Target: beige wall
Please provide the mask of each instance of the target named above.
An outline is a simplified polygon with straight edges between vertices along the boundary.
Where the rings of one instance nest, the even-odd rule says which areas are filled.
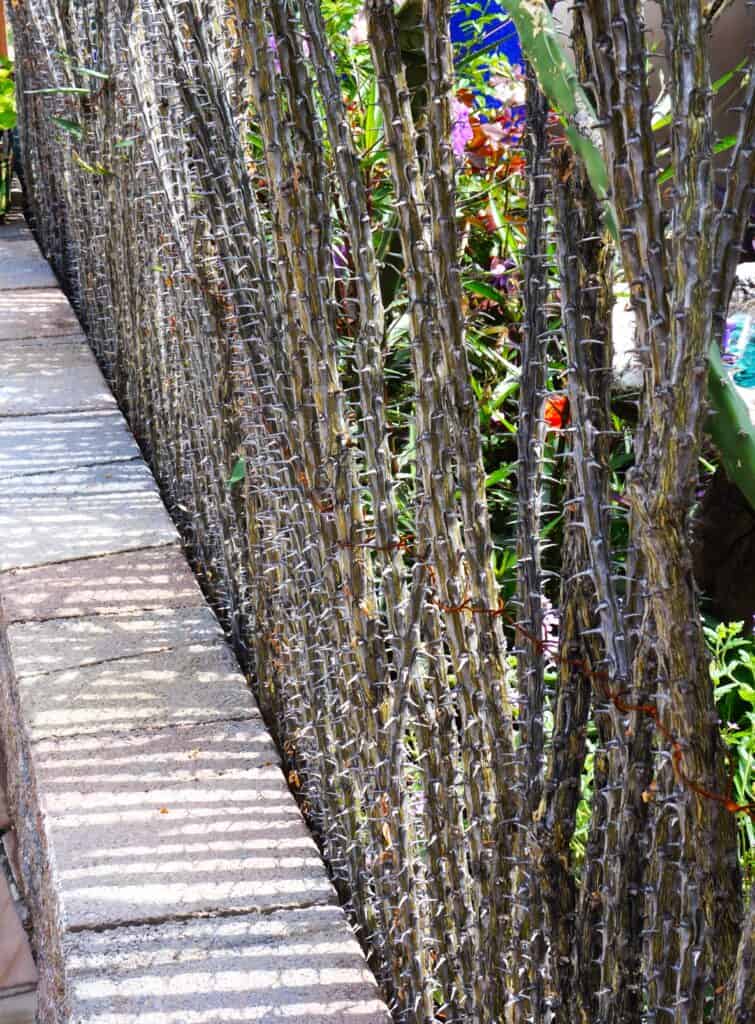
[[[715,20],[711,47],[711,75],[714,82],[739,63],[751,56],[755,40],[755,6],[748,7],[745,0],[733,0],[732,4]],[[716,128],[719,135],[729,134],[736,130],[736,114],[731,114],[727,109],[732,97],[732,86],[718,94],[716,105]],[[646,19],[649,30],[649,39],[662,53],[664,46],[664,39],[661,24],[661,9],[659,3],[651,2],[646,5]],[[570,3],[558,2],[554,9],[554,17],[567,34],[571,24]]]

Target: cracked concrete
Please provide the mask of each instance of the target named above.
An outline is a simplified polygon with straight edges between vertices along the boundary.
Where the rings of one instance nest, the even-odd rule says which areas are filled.
[[[257,717],[260,713],[226,643],[204,648],[197,645],[193,650],[178,649],[117,659],[17,680],[17,689],[27,729],[32,738],[83,736],[113,731],[126,732],[174,724]]]
[[[80,332],[80,326],[28,236],[16,223],[0,232],[0,732],[7,760],[10,809],[18,832],[21,876],[32,915],[39,975],[38,1024],[217,1024],[284,1020],[298,1024],[388,1024],[388,1014],[282,771],[279,756],[240,669],[188,567],[155,483]]]
[[[80,334],[81,326],[65,296],[58,288],[25,288],[23,282],[19,280],[14,288],[7,288],[12,268],[8,268],[5,275],[6,287],[0,291],[0,342],[23,339],[33,339]]]

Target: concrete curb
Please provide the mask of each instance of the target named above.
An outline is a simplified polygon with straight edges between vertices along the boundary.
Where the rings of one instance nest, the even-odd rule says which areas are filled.
[[[252,1021],[388,1023],[388,1014],[280,768],[279,758],[244,679],[181,553],[178,535],[74,318],[30,236],[15,223],[0,228],[0,261],[7,250],[0,277],[0,736],[7,760],[9,801],[19,840],[22,880],[32,917],[39,974],[39,1024],[218,1024]]]

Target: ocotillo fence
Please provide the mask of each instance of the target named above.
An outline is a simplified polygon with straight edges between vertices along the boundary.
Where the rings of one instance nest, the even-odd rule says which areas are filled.
[[[393,0],[367,0],[367,22],[387,164],[386,177],[406,294],[408,388],[402,412],[414,439],[405,462],[395,458],[396,419],[384,396],[386,334],[396,317],[380,295],[383,249],[371,227],[370,204],[319,0],[12,0],[27,185],[34,225],[81,314],[92,343],[181,525],[201,575],[252,674],[255,690],[285,754],[291,781],[398,1021],[701,1024],[750,1020],[753,908],[746,920],[736,850],[736,808],[713,701],[687,538],[705,405],[707,346],[721,327],[752,193],[753,82],[747,86],[723,204],[715,208],[706,39],[716,4],[674,0],[666,9],[674,190],[660,197],[640,7],[634,0],[587,0],[577,6],[572,39],[579,72],[597,106],[600,136],[618,230],[618,254],[632,292],[643,376],[627,511],[611,498],[609,463],[613,245],[586,177],[553,123],[532,75],[528,84],[526,152],[530,177],[517,471],[518,595],[504,605],[494,576],[477,401],[470,383],[459,267],[451,120],[453,77],[448,0],[423,0],[420,25],[426,71],[421,104],[410,92]],[[542,567],[542,527],[549,467],[543,451],[544,368],[555,337],[568,353],[567,495],[560,583]],[[593,730],[588,842],[581,864],[570,847]],[[543,639],[548,593],[560,606],[560,635],[554,646]]]

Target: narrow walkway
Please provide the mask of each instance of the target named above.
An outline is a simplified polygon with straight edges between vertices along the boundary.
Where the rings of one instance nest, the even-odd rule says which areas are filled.
[[[275,749],[224,637],[186,564],[175,528],[71,310],[24,224],[17,219],[0,228],[0,724],[8,771],[8,795],[19,842],[22,885],[31,912],[39,978],[39,1021],[43,1024],[228,1024],[251,1021],[372,1023],[390,1020],[283,776]]]

